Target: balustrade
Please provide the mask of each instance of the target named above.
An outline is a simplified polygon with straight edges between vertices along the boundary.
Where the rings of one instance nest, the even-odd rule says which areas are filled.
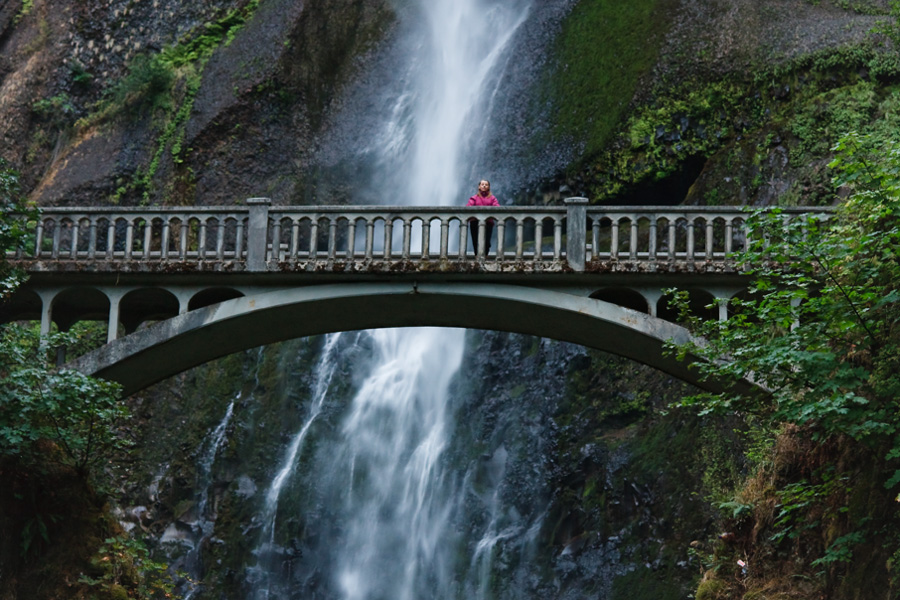
[[[596,261],[725,261],[730,253],[747,247],[747,212],[739,207],[588,207],[586,198],[567,199],[565,207],[397,207],[355,206],[270,207],[268,199],[250,199],[245,207],[137,208],[47,208],[31,226],[33,231],[24,247],[7,252],[7,258],[46,261],[136,261],[140,262],[209,261],[244,263],[247,270],[258,271],[279,266],[303,269],[379,261],[470,261],[530,263],[536,267],[565,266],[577,271]],[[468,223],[476,222],[480,247],[470,248]],[[826,209],[783,209],[785,218]],[[495,240],[486,253],[486,224],[493,223]]]

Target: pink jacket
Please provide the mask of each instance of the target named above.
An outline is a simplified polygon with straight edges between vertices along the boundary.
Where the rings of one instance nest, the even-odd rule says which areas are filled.
[[[468,201],[467,206],[500,206],[498,200],[494,195],[490,195],[484,198],[481,194],[477,194],[470,197]]]

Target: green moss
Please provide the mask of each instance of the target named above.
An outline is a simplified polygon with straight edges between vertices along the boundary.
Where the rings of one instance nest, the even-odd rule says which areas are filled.
[[[788,150],[795,181],[801,181],[804,189],[789,192],[794,202],[815,203],[818,196],[831,191],[826,177],[823,188],[815,170],[830,160],[831,149],[841,134],[853,130],[884,137],[892,136],[898,127],[898,91],[893,83],[900,75],[900,55],[887,50],[873,38],[854,45],[815,53],[773,67],[761,66],[757,71],[736,73],[708,81],[697,79],[658,89],[650,102],[635,107],[617,132],[617,141],[599,156],[588,179],[592,181],[589,196],[600,202],[610,202],[633,189],[678,175],[689,160],[707,160],[719,152],[727,152],[714,161],[723,175],[708,178],[721,183],[723,189],[709,188],[698,192],[695,197],[718,205],[740,197],[742,202],[750,202],[772,174],[765,172],[773,146],[781,146]],[[724,163],[734,157],[736,164]]]
[[[708,579],[699,583],[695,597],[696,600],[723,600],[727,597],[728,587],[722,580],[716,579]]]
[[[668,21],[659,14],[667,8],[667,0],[637,0],[630,2],[611,0],[581,0],[566,19],[555,50],[554,70],[546,86],[557,113],[553,119],[558,137],[585,142],[586,155],[595,155],[606,145],[625,112],[640,78],[651,69],[657,57],[659,40]]]

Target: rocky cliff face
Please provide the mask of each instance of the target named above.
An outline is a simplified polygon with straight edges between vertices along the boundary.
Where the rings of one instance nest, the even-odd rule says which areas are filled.
[[[160,3],[161,2],[39,2],[5,12],[0,117],[3,158],[23,171],[25,187],[37,202],[49,204],[89,204],[142,202],[228,204],[265,194],[289,203],[303,200],[303,169],[325,113],[349,78],[364,71],[365,57],[387,34],[392,20],[390,7],[378,2],[338,1],[310,6],[297,1],[246,2]],[[154,62],[164,48],[170,55]]]
[[[389,74],[391,45],[402,2],[335,0],[313,5],[295,0],[211,0],[203,3],[155,2],[151,0],[81,0],[70,3],[37,0],[4,5],[0,18],[0,156],[22,172],[24,187],[36,202],[48,204],[232,204],[254,196],[271,196],[280,204],[354,200],[339,154],[366,140],[365,123],[379,80]],[[799,91],[824,88],[818,76],[798,77],[816,66],[796,61],[864,42],[886,15],[887,0],[871,0],[849,9],[827,2],[788,0],[705,2],[647,1],[643,19],[658,23],[633,42],[647,57],[628,56],[634,50],[604,41],[604,36],[628,37],[628,21],[619,8],[605,16],[588,1],[557,0],[539,5],[506,76],[502,106],[488,135],[492,142],[483,163],[506,180],[510,199],[549,201],[559,197],[559,187],[609,201],[638,201],[665,194],[664,202],[720,196],[736,202],[770,202],[795,189],[819,185],[822,162],[790,160],[798,135],[780,118],[785,106],[805,101]],[[729,90],[713,92],[731,103],[690,97],[686,82],[695,93],[716,80],[736,82]],[[562,29],[564,35],[549,55],[534,42]],[[605,83],[597,71],[576,68],[591,63],[622,76]],[[606,158],[595,155],[600,147],[619,148]],[[753,72],[767,73],[768,81],[746,79]],[[650,127],[649,148],[642,146],[644,126]],[[574,114],[590,123],[564,125]],[[547,92],[554,87],[567,90],[563,98]],[[615,165],[623,160],[634,165],[630,172]],[[580,18],[589,34],[576,33]]]

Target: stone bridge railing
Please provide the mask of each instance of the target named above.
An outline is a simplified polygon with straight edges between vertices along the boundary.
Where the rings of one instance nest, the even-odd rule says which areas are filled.
[[[586,265],[614,261],[645,262],[682,261],[725,262],[731,252],[745,249],[747,211],[741,207],[590,207],[586,198],[569,198],[559,207],[499,207],[493,208],[345,206],[271,206],[268,199],[254,199],[242,207],[45,208],[33,226],[33,233],[23,247],[7,252],[7,260],[28,262],[33,271],[68,270],[76,264],[97,263],[112,271],[126,263],[153,270],[169,263],[191,263],[203,270],[265,271],[270,270],[342,270],[407,261],[421,265],[445,262],[481,261],[486,264],[510,263],[526,269],[585,271]],[[468,222],[478,224],[479,238],[478,249],[468,249]],[[782,209],[786,218],[828,209]],[[495,241],[487,251],[486,235],[489,222],[494,228]]]

